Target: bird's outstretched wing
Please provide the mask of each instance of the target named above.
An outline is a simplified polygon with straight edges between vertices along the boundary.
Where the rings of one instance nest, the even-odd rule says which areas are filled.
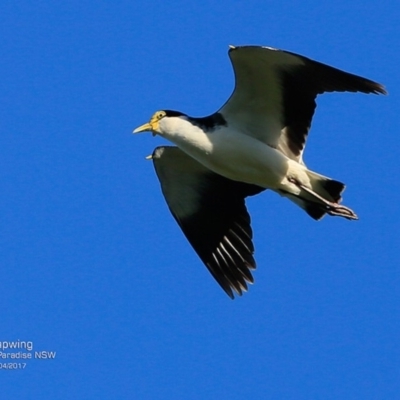
[[[296,54],[267,47],[251,46],[236,47],[230,46],[229,55],[233,66],[235,77],[235,88],[230,98],[219,111],[231,126],[279,150],[291,159],[302,162],[302,155],[311,122],[316,106],[315,99],[317,95],[324,92],[343,91],[382,94],[386,93],[383,86],[372,81],[337,69]]]
[[[164,146],[155,149],[152,156],[156,172],[161,184],[162,191],[171,212],[196,252],[216,280],[228,295],[233,298],[235,292],[240,295],[247,290],[247,282],[254,282],[251,272],[256,266],[253,256],[254,248],[252,241],[252,230],[250,224],[250,218],[245,205],[245,197],[257,194],[264,190],[260,187],[227,179],[209,170],[187,155],[177,147]]]

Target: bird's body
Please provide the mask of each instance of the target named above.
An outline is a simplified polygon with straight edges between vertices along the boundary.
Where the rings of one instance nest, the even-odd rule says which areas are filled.
[[[246,281],[252,282],[251,269],[255,268],[250,221],[244,203],[245,197],[270,189],[288,198],[307,212],[314,219],[321,219],[326,213],[356,220],[356,214],[350,209],[339,204],[345,185],[309,170],[303,162],[303,152],[312,117],[316,106],[315,99],[317,95],[326,91],[360,91],[366,93],[386,93],[382,86],[374,82],[336,69],[295,54],[264,47],[246,46],[242,47],[231,47],[230,54],[235,71],[236,87],[228,102],[215,114],[204,118],[194,118],[175,111],[160,111],[155,113],[149,123],[137,128],[135,132],[149,130],[175,144],[177,148],[165,147],[157,148],[152,155],[165,197],[172,213],[200,257],[218,282],[229,295],[233,297],[232,289],[240,294],[247,289]]]
[[[182,120],[182,117],[171,117],[160,121],[160,127],[163,131],[163,137],[175,144],[187,154],[210,170],[229,179],[255,185],[265,189],[270,189],[290,199],[301,194],[302,190],[288,179],[292,178],[303,185],[312,188],[311,180],[307,169],[303,164],[289,158],[278,150],[260,141],[237,130],[231,129],[224,124],[218,126],[209,133],[205,132],[198,126],[194,126],[188,121]]]
[[[160,126],[163,131],[163,137],[175,144],[186,153],[212,171],[232,180],[254,184],[265,188],[278,189],[285,184],[285,177],[288,171],[291,160],[280,152],[256,139],[223,125],[219,126],[210,133],[204,132],[201,128],[192,125],[189,121],[185,121],[180,117],[173,117],[160,121]],[[298,165],[300,169],[305,170],[302,166],[296,162],[291,163]]]

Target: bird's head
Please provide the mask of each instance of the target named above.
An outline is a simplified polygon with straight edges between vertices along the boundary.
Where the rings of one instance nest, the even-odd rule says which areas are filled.
[[[147,131],[151,131],[154,137],[157,134],[163,135],[162,134],[170,129],[168,129],[169,125],[168,122],[171,122],[171,118],[181,117],[185,118],[187,116],[182,113],[177,111],[167,110],[161,110],[163,111],[158,111],[154,113],[149,122],[142,125],[135,129],[132,133],[138,133]]]

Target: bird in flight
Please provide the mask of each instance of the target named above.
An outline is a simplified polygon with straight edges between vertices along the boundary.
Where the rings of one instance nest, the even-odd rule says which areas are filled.
[[[308,169],[303,161],[303,153],[315,108],[317,95],[327,92],[354,92],[386,94],[384,87],[376,82],[345,72],[297,54],[268,47],[254,46],[230,46],[229,53],[235,76],[235,88],[227,102],[215,113],[207,117],[195,118],[178,111],[164,110],[155,112],[149,122],[135,129],[134,133],[149,131],[166,139],[176,145],[157,147],[151,156],[168,207],[190,243],[217,282],[231,299],[247,290],[247,283],[253,283],[252,271],[256,267],[250,220],[245,204],[245,198],[269,189],[292,201],[314,219],[319,220],[326,214],[354,220],[358,217],[352,209],[340,204],[345,184]]]

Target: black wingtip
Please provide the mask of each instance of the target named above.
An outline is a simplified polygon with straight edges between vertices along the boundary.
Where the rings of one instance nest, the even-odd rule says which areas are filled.
[[[353,78],[354,90],[369,94],[374,94],[378,95],[380,94],[387,95],[388,93],[384,85],[366,78],[365,78],[347,73],[346,74]]]
[[[384,86],[378,83],[374,82],[372,82],[371,87],[372,91],[370,92],[374,94],[379,94],[388,95],[388,92]]]
[[[226,293],[231,300],[235,300],[235,298],[232,291],[229,292],[225,290]]]

